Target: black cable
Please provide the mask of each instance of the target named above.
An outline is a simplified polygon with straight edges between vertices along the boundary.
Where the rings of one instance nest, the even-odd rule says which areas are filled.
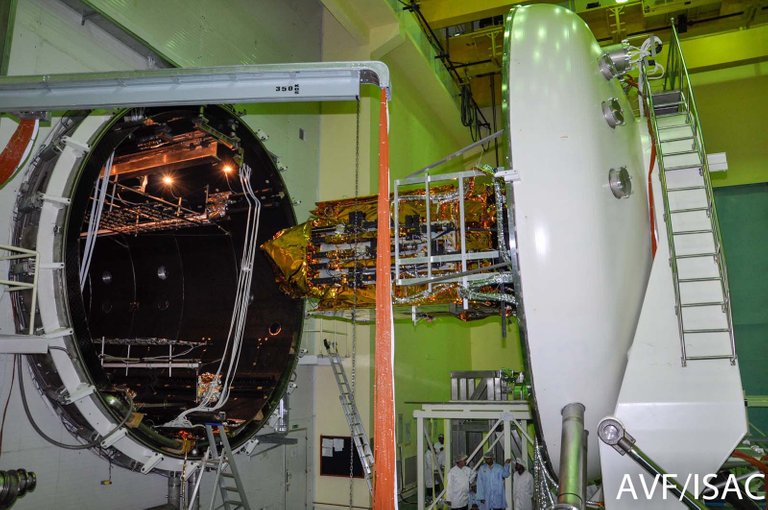
[[[14,363],[12,370],[12,376],[7,399],[3,409],[2,420],[0,423],[0,454],[2,451],[2,447],[4,427],[7,411],[13,390],[16,374],[16,367]]]
[[[59,350],[64,352],[67,353],[68,357],[70,357],[70,359],[74,359],[73,357],[66,348],[58,346],[49,346],[48,348],[51,350]]]
[[[492,119],[492,132],[496,132],[498,130],[497,125],[496,98],[495,73],[489,74],[490,88],[491,97]],[[499,167],[499,153],[498,138],[495,138],[494,141],[495,163],[497,168]]]
[[[71,450],[80,450],[98,447],[102,441],[108,438],[124,426],[133,413],[134,407],[132,400],[126,392],[126,396],[129,402],[129,409],[126,415],[114,429],[104,436],[91,442],[83,444],[73,445],[62,443],[48,436],[42,431],[34,420],[29,409],[24,386],[22,367],[21,355],[16,355],[16,368],[19,373],[19,385],[22,404],[26,415],[32,427],[41,437],[52,445]]]
[[[482,128],[486,128],[490,132],[490,125],[474,99],[468,83],[462,84],[462,80],[455,65],[451,61],[448,54],[443,47],[439,39],[424,16],[415,0],[408,4],[400,0],[404,6],[403,10],[409,11],[413,13],[431,45],[439,58],[460,89],[461,112],[462,124],[470,129],[471,137],[474,142],[482,137]],[[489,150],[490,146],[483,146],[483,150]]]
[[[476,115],[476,111],[472,104],[472,93],[469,84],[462,84],[460,92],[461,123],[466,127],[471,127],[475,124],[477,119]]]

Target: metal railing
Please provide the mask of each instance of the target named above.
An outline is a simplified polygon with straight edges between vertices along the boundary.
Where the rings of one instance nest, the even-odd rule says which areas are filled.
[[[677,113],[686,115],[686,123],[691,126],[693,148],[697,153],[701,165],[700,170],[704,183],[707,206],[712,228],[715,261],[719,271],[724,311],[727,321],[731,351],[730,360],[733,365],[736,359],[736,351],[733,331],[728,280],[724,255],[722,247],[722,239],[713,196],[707,156],[703,141],[703,136],[691,82],[680,43],[679,36],[673,20],[671,27],[671,33],[662,90],[652,90],[650,81],[647,76],[647,60],[641,62],[641,76],[646,77],[642,82],[643,94],[647,99],[653,139],[656,146],[664,209],[664,216],[670,253],[670,263],[673,275],[676,311],[680,338],[683,367],[690,359],[716,359],[724,356],[715,356],[687,357],[677,259],[666,179],[664,168],[664,159],[653,98],[654,93],[675,91],[680,93],[680,100]]]

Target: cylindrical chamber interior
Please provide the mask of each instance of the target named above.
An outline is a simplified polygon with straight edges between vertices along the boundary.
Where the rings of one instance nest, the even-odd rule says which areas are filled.
[[[269,153],[250,130],[231,110],[217,106],[127,110],[117,114],[81,166],[69,208],[65,235],[67,300],[80,356],[101,396],[132,396],[137,418],[129,432],[151,447],[172,453],[190,431],[161,426],[195,405],[225,354],[247,226],[248,206],[238,174],[241,163],[252,168],[251,186],[262,207],[255,241],[259,244],[296,222],[288,193]],[[242,348],[228,402],[222,409],[233,431],[233,447],[243,442],[262,426],[281,397],[296,364],[303,308],[302,302],[286,296],[277,288],[269,260],[257,249],[253,266]],[[100,175],[114,152],[97,229],[91,219],[98,207]],[[88,243],[94,251],[83,282],[79,275]],[[121,419],[125,408],[111,401],[115,420]],[[212,419],[210,414],[191,414],[192,424]],[[194,428],[191,436],[203,437]]]

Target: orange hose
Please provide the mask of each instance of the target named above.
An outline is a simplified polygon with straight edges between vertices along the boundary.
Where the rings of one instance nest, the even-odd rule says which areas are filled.
[[[647,182],[648,190],[649,216],[651,237],[652,258],[655,257],[657,246],[657,235],[655,221],[655,213],[654,198],[652,184],[652,173],[656,156],[656,147],[652,136],[651,145],[651,150],[650,163]]]
[[[36,120],[32,119],[22,119],[19,123],[14,133],[0,156],[0,187],[4,185],[12,176],[19,164],[34,133],[36,124]]]
[[[389,172],[389,152],[387,102],[386,90],[381,90],[379,125],[379,164],[377,238],[376,277],[376,316],[374,372],[374,452],[375,466],[374,473],[373,510],[394,510],[396,490],[395,485],[395,437],[393,371],[391,271]]]
[[[650,163],[647,180],[649,212],[649,217],[651,238],[652,258],[654,257],[657,249],[657,234],[655,220],[655,215],[654,198],[652,184],[652,173],[656,157],[656,147],[654,134],[651,125],[649,116],[647,116],[648,131],[651,138],[651,150]],[[642,93],[636,80],[627,74],[624,78],[627,83],[638,90],[638,95],[642,98]],[[648,108],[648,102],[646,101],[646,108]]]
[[[652,183],[652,173],[656,158],[656,141],[655,134],[652,128],[650,114],[646,114],[648,132],[651,140],[651,151],[650,160],[647,183],[648,189],[649,217],[651,238],[652,258],[655,257],[657,246],[657,234],[655,219],[655,214],[654,199]],[[650,109],[650,103],[645,100],[646,110]],[[631,85],[637,88],[637,83],[632,80]],[[640,92],[638,87],[638,94]]]

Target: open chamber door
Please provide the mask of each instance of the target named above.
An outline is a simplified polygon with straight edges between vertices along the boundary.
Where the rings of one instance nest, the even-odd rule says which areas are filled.
[[[70,112],[52,129],[49,141],[30,164],[17,200],[13,244],[39,252],[39,265],[18,264],[11,269],[12,279],[31,281],[37,272],[39,309],[34,329],[54,338],[51,354],[34,356],[32,366],[40,388],[56,407],[68,429],[118,463],[133,469],[180,470],[184,458],[200,457],[206,432],[196,425],[224,413],[233,449],[243,444],[265,424],[288,387],[297,359],[304,303],[283,294],[276,285],[270,263],[258,246],[277,232],[296,223],[290,199],[271,155],[233,110],[218,106],[128,109],[113,114]],[[14,308],[18,331],[29,330],[31,294],[15,293]]]

